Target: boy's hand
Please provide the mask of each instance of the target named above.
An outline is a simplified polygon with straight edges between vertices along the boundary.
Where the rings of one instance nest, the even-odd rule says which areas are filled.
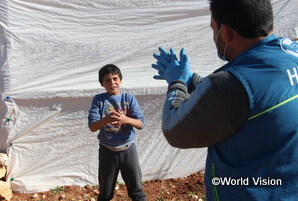
[[[104,124],[109,124],[114,126],[118,128],[122,127],[121,126],[121,124],[118,119],[115,115],[115,111],[114,109],[111,113],[104,118],[106,123]]]
[[[119,128],[122,126],[120,125],[126,124],[134,127],[138,129],[141,129],[143,126],[143,124],[141,120],[137,119],[131,118],[125,115],[122,110],[118,108],[117,110],[112,111],[111,116],[111,118],[114,120],[109,124],[111,124]]]
[[[105,117],[98,121],[91,123],[89,127],[92,132],[98,131],[99,130],[105,126],[109,124],[112,125],[117,128],[120,128],[122,124],[127,124],[130,118],[126,117],[126,115],[122,113],[121,109],[116,109],[118,110],[114,110],[109,114],[105,116]]]
[[[117,110],[113,110],[111,114],[111,116],[114,121],[110,123],[113,125],[120,128],[122,124],[128,124],[129,122],[129,118],[123,113],[121,109],[118,108]]]

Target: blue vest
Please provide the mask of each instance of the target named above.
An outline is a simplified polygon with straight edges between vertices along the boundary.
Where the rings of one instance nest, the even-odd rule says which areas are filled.
[[[207,201],[267,201],[282,200],[293,201],[298,199],[298,55],[298,44],[286,38],[276,38],[275,35],[271,35],[237,57],[221,68],[216,71],[228,71],[237,77],[246,89],[250,103],[250,114],[248,119],[242,127],[235,134],[223,141],[215,145],[208,148],[208,153],[205,172],[205,183],[207,191]]]

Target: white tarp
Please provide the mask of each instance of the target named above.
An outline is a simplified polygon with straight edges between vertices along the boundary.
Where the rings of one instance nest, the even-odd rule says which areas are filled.
[[[146,119],[146,127],[137,133],[136,143],[143,175],[143,180],[160,179],[175,177],[182,177],[203,169],[205,164],[206,149],[194,149],[182,150],[171,147],[165,140],[160,128],[161,112],[167,85],[164,81],[157,81],[151,77],[157,73],[150,65],[155,61],[152,56],[159,46],[175,48],[178,53],[181,47],[185,47],[190,60],[192,70],[204,76],[210,73],[222,64],[217,57],[210,26],[209,2],[206,0],[41,0],[0,0],[0,90],[1,94],[0,105],[0,117],[2,121],[0,128],[0,151],[8,153],[9,159],[7,178],[11,183],[13,191],[27,193],[48,190],[57,186],[97,184],[98,154],[98,145],[97,134],[89,131],[87,124],[87,117],[92,98],[95,94],[103,92],[97,80],[99,67],[112,62],[121,68],[123,75],[122,90],[135,93]],[[279,36],[286,36],[292,39],[297,38],[297,12],[298,8],[296,0],[274,0],[275,33]]]

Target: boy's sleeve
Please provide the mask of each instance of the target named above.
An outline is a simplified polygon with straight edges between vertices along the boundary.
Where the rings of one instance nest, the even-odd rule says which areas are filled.
[[[139,129],[143,129],[145,126],[145,121],[144,116],[141,110],[137,100],[134,95],[131,94],[131,98],[130,107],[131,118],[138,119],[142,121],[142,127]]]
[[[100,111],[99,102],[96,96],[95,96],[92,101],[91,107],[89,111],[88,120],[88,125],[90,128],[91,123],[95,122],[101,119],[101,115],[99,111]]]

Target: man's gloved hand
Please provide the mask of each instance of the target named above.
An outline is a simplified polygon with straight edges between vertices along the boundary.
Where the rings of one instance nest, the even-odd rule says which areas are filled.
[[[173,49],[171,48],[169,54],[164,48],[160,47],[159,46],[160,55],[156,54],[153,54],[153,57],[157,60],[156,64],[152,64],[153,68],[158,70],[158,77],[157,75],[152,78],[157,79],[165,79],[169,85],[173,81],[179,80],[184,82],[188,85],[193,75],[193,74],[190,70],[189,62],[188,61],[188,57],[185,53],[185,49],[183,48],[181,49],[180,54],[180,61],[178,61],[178,60],[175,53]]]

